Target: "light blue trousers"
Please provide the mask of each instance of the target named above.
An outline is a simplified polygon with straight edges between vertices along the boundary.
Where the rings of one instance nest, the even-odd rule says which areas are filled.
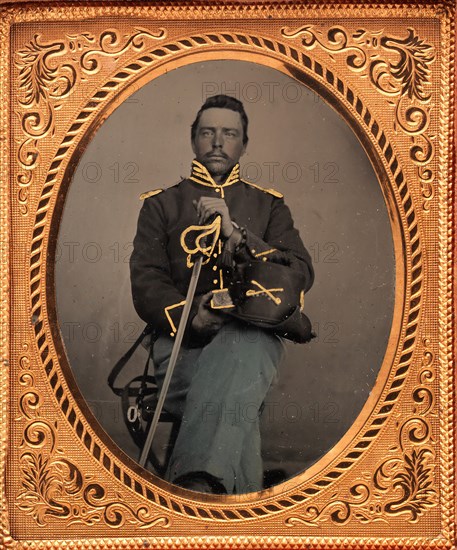
[[[259,425],[260,410],[270,386],[274,380],[284,351],[284,345],[281,339],[256,327],[234,321],[225,324],[209,343],[201,348],[181,348],[165,403],[165,409],[182,419],[181,428],[169,462],[166,478],[172,482],[180,476],[192,472],[207,472],[219,480],[229,493],[241,494],[262,489],[263,471]],[[162,335],[154,344],[153,353],[156,378],[160,389],[166,372],[174,340]]]

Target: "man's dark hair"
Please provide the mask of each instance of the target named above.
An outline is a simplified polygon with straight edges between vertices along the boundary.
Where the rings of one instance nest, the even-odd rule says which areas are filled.
[[[196,118],[191,127],[191,137],[192,141],[195,141],[197,129],[201,114],[206,110],[210,108],[225,108],[240,113],[243,130],[243,144],[246,145],[248,141],[248,136],[247,132],[248,128],[248,118],[244,109],[243,103],[237,99],[233,97],[221,94],[207,98],[207,99],[198,112]]]

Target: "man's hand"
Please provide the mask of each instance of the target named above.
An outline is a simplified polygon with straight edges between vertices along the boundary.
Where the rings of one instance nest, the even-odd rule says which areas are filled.
[[[201,224],[205,223],[212,215],[217,214],[221,215],[221,232],[224,238],[229,238],[233,230],[233,227],[228,208],[226,203],[222,198],[218,198],[202,196],[198,201],[194,201],[194,205],[197,211],[198,219],[198,223]]]
[[[229,320],[229,316],[222,313],[216,312],[211,310],[209,304],[212,297],[212,293],[211,291],[202,296],[198,308],[197,313],[192,320],[191,326],[194,331],[199,334],[213,334],[219,331],[225,323]]]

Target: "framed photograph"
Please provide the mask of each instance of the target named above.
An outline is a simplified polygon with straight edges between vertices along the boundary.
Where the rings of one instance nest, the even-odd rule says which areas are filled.
[[[455,548],[455,298],[454,3],[446,0],[402,3],[327,1],[128,2],[28,1],[0,2],[1,357],[2,427],[1,452],[2,548]]]

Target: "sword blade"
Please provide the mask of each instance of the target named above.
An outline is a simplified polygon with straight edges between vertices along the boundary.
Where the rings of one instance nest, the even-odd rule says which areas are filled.
[[[165,400],[177,360],[187,322],[189,317],[191,306],[195,293],[202,265],[203,257],[200,255],[196,260],[194,265],[183,311],[178,327],[167,370],[152,421],[149,427],[147,436],[139,461],[140,466],[144,467],[147,461],[149,453]]]

